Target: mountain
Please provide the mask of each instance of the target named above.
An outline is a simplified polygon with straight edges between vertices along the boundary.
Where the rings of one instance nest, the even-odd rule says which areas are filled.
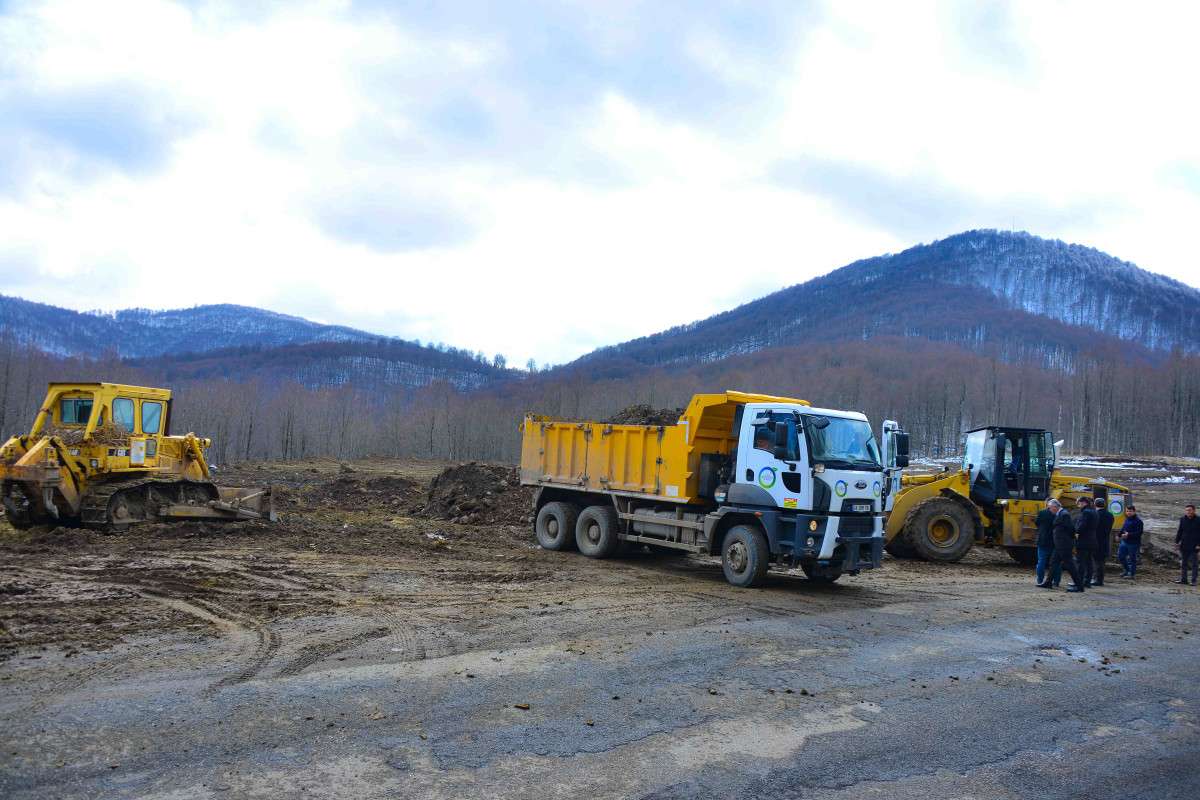
[[[703,363],[779,346],[802,345],[807,342],[897,336],[954,343],[1013,362],[1036,362],[1048,367],[1066,367],[1081,353],[1122,354],[1131,358],[1156,358],[1176,348],[1192,354],[1200,350],[1200,290],[1142,269],[1091,248],[1040,238],[1029,234],[976,229],[904,251],[855,262],[824,276],[782,290],[707,319],[595,351],[574,363],[616,375],[649,366]]]
[[[315,389],[350,385],[367,391],[388,387],[419,388],[435,382],[446,382],[461,390],[472,390],[515,374],[470,352],[442,346],[427,346],[340,326],[326,325],[261,309],[227,304],[163,311],[132,309],[106,313],[84,313],[0,295],[0,334],[55,356],[99,358],[114,355],[164,382],[213,379],[255,380],[271,384],[293,382]]]
[[[31,344],[46,352],[69,356],[93,356],[112,351],[123,357],[139,358],[177,353],[203,352],[243,346],[266,347],[316,342],[384,342],[384,337],[341,326],[324,325],[300,318],[256,308],[228,304],[199,306],[187,309],[160,311],[132,309],[108,313],[75,311],[0,295],[0,332],[7,331],[20,342]]]

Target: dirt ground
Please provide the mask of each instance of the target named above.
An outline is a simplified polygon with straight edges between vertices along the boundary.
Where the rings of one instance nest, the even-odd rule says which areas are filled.
[[[1168,585],[1169,567],[1147,563],[1138,581],[1076,596],[1033,590],[1031,575],[1000,552],[979,550],[952,567],[888,559],[883,569],[825,587],[779,572],[759,591],[725,585],[715,559],[637,554],[605,563],[538,549],[531,533],[529,496],[510,467],[374,460],[251,465],[220,471],[224,485],[276,485],[280,523],[155,525],[116,535],[67,530],[0,531],[0,743],[7,767],[0,771],[0,795],[8,797],[459,797],[474,796],[723,797],[739,791],[762,797],[954,796],[1021,797],[1026,780],[1040,797],[1194,796],[1195,781],[1165,766],[1198,752],[1200,593]],[[1129,482],[1157,541],[1173,533],[1172,518],[1195,491],[1193,464],[1121,463],[1071,469]],[[1111,769],[1106,736],[1139,748],[1142,793],[1118,792],[1135,775]],[[963,728],[961,709],[970,707],[978,727]]]

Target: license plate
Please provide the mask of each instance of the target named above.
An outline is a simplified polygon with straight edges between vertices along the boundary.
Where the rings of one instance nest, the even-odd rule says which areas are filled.
[[[870,512],[871,508],[871,504],[851,504],[851,512]]]

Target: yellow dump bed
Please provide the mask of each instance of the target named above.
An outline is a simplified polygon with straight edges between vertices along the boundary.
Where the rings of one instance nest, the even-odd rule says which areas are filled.
[[[618,492],[683,503],[697,500],[699,465],[704,454],[728,455],[738,442],[734,422],[738,407],[755,402],[809,405],[805,400],[728,391],[721,393],[695,395],[676,424],[663,426],[623,425],[589,421],[572,421],[528,414],[522,425],[521,482],[526,485],[551,486],[589,492]]]

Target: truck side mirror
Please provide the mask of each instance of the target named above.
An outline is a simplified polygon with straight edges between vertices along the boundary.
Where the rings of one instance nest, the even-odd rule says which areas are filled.
[[[896,467],[900,469],[906,468],[910,462],[909,456],[905,455],[897,455],[895,461],[896,459]]]
[[[909,434],[905,432],[899,431],[895,433],[895,452],[898,459],[902,456],[907,464],[910,451],[910,445]]]

